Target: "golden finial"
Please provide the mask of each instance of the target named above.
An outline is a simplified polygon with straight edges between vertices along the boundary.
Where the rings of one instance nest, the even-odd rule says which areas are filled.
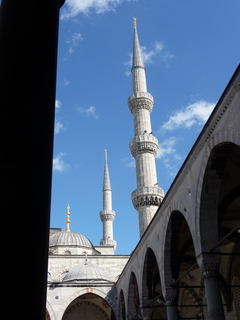
[[[137,27],[136,18],[137,17],[133,17],[133,27],[136,28]]]
[[[69,209],[70,211],[70,207],[68,204],[67,208],[66,219],[66,230],[64,231],[70,231],[69,225],[70,227],[70,213]]]

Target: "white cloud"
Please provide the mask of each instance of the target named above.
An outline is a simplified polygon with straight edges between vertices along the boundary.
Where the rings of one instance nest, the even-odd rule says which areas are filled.
[[[126,166],[135,168],[135,160],[131,155],[131,160],[129,157],[123,158],[122,157],[121,162],[125,162],[125,164]]]
[[[64,127],[62,123],[57,119],[55,119],[54,132],[54,134],[58,134],[60,131],[64,129]]]
[[[162,42],[155,41],[154,45],[152,50],[146,50],[148,49],[144,46],[141,47],[142,55],[144,63],[147,64],[154,63],[153,58],[156,56],[163,50],[164,46]]]
[[[125,1],[132,1],[130,0],[67,0],[66,3],[66,9],[63,9],[62,12],[61,19],[68,19],[74,17],[80,13],[88,14],[91,8],[92,9],[98,14],[101,13],[108,11],[114,11],[116,7]],[[137,0],[132,0],[135,1]]]
[[[62,158],[65,154],[61,152],[53,159],[53,171],[64,172],[62,171],[66,171],[71,167],[67,164],[66,164]]]
[[[63,79],[64,83],[64,86],[68,86],[70,82],[71,81],[65,78]]]
[[[181,164],[182,164],[183,158],[179,153],[178,155],[176,148],[175,149],[177,142],[177,138],[172,136],[173,137],[166,138],[163,142],[159,143],[159,147],[158,151],[157,158],[161,160],[166,169],[168,174],[170,177],[174,177],[177,173]]]
[[[69,45],[69,47],[68,54],[66,55],[71,55],[74,51],[74,47],[77,47],[80,41],[84,39],[83,38],[81,34],[79,33],[75,33],[71,36],[72,37],[65,42]]]
[[[181,127],[186,128],[190,128],[194,125],[201,126],[206,122],[212,111],[215,105],[215,103],[211,103],[206,101],[201,100],[179,110],[176,110],[173,115],[171,115],[168,121],[163,124],[161,128],[165,130],[171,131],[177,128]]]
[[[157,62],[162,61],[166,62],[170,59],[174,58],[174,55],[169,52],[164,52],[165,47],[163,43],[156,40],[152,46],[152,48],[148,50],[146,46],[141,46],[141,49],[143,61],[145,65],[150,64],[159,63]],[[129,60],[124,63],[128,68],[131,68],[132,62],[132,53],[129,54]],[[128,76],[132,75],[130,71],[127,71],[124,73]]]
[[[55,100],[55,112],[58,112],[61,106],[61,102],[59,100]]]
[[[176,153],[176,149],[174,147],[176,144],[176,138],[174,137],[170,137],[168,138],[167,138],[161,143],[159,145],[157,157],[158,158],[160,159],[168,155],[170,155]]]
[[[55,100],[55,119],[54,130],[54,134],[58,134],[61,130],[64,130],[64,126],[63,125],[60,121],[60,120],[56,118],[56,113],[60,110],[61,106],[61,102],[59,100]]]
[[[98,118],[98,113],[97,115],[95,107],[91,106],[88,108],[82,108],[80,107],[76,109],[84,116],[87,117],[92,117],[96,119]]]

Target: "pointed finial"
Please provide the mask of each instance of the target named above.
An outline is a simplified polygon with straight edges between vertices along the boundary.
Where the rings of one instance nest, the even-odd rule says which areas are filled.
[[[104,153],[105,160],[107,160],[107,150],[105,148]]]
[[[137,17],[133,17],[133,27],[136,28],[137,27],[136,18]]]
[[[69,209],[70,211],[70,207],[68,204],[67,208],[66,219],[66,230],[64,231],[70,231],[69,225],[70,227],[70,213]]]

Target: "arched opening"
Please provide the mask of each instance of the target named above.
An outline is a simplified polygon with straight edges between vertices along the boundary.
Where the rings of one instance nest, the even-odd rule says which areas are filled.
[[[145,317],[143,318],[152,319],[162,319],[166,318],[166,311],[165,304],[163,296],[158,265],[155,254],[151,248],[148,248],[146,252],[144,263],[143,273],[142,286],[142,305],[143,313]]]
[[[119,320],[126,320],[126,316],[125,301],[123,292],[121,289],[119,297]]]
[[[136,278],[134,273],[132,271],[130,278],[128,292],[128,319],[130,320],[134,319],[138,319],[142,318],[140,307],[140,303],[138,286]]]
[[[97,320],[95,319],[102,320],[116,320],[116,317],[110,305],[103,299],[97,295],[92,293],[88,293],[78,297],[73,301],[70,304],[65,311],[62,320]]]
[[[209,267],[209,272],[216,272],[218,275],[218,280],[221,302],[223,311],[226,317],[237,318],[240,311],[240,305],[239,301],[240,297],[239,293],[240,276],[238,255],[240,247],[240,232],[239,234],[240,225],[240,147],[231,142],[225,142],[214,147],[210,155],[205,172],[202,186],[200,210],[200,230],[201,244],[203,255],[203,264]],[[206,301],[210,302],[206,294]],[[207,315],[210,310],[206,310]]]
[[[183,214],[179,211],[175,210],[171,214],[167,228],[164,259],[165,285],[172,289],[166,294],[179,305],[178,311],[180,318],[194,318],[201,316],[202,312],[201,299],[199,296],[199,288],[201,285],[201,273],[198,267],[196,260],[195,250],[191,233],[187,222]]]

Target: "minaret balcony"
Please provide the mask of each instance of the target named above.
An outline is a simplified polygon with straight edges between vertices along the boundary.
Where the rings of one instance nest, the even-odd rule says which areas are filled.
[[[115,211],[106,209],[104,211],[103,209],[100,213],[100,217],[102,222],[107,221],[113,221],[115,219],[115,215],[116,215]]]
[[[135,92],[137,93],[133,93],[128,99],[128,105],[131,112],[133,114],[137,112],[137,110],[141,109],[145,109],[149,111],[149,113],[151,113],[153,106],[154,101],[153,97],[150,93],[146,92]]]
[[[142,153],[150,153],[154,155],[155,156],[157,155],[158,145],[158,139],[150,134],[146,134],[148,133],[144,134],[139,136],[137,136],[130,141],[130,149],[133,157],[135,158],[136,155]]]
[[[154,186],[152,187],[141,187],[136,190],[132,192],[132,202],[136,210],[137,208],[137,211],[139,207],[152,205],[157,206],[159,206],[161,203],[164,197],[164,192],[162,188],[158,186]]]

